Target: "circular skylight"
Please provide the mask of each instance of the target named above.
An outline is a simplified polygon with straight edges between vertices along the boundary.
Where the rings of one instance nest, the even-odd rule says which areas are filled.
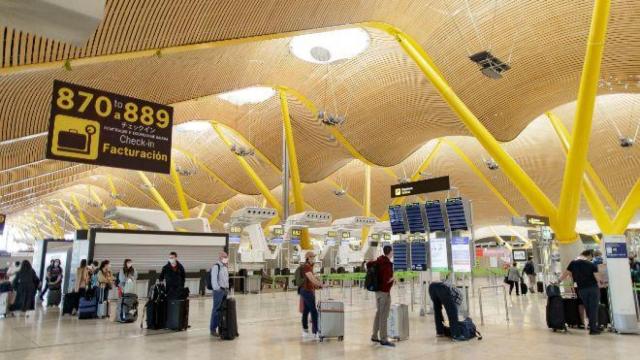
[[[303,60],[314,63],[320,64],[324,64],[354,57],[366,50],[370,42],[369,34],[363,28],[350,28],[317,33],[302,35],[293,37],[289,45],[290,50],[293,55]]]

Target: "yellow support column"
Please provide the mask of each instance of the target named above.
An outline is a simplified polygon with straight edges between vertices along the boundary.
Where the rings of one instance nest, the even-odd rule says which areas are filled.
[[[88,187],[88,191],[92,199],[97,202],[103,212],[103,216],[104,218],[104,213],[107,209],[106,205],[104,203],[101,199],[89,185]],[[119,223],[114,220],[110,220],[112,227],[119,227]],[[129,227],[125,226],[123,227],[127,228]]]
[[[364,173],[365,183],[365,187],[363,203],[364,203],[364,217],[371,217],[371,165],[364,165],[365,175]],[[361,245],[363,248],[366,243],[370,229],[366,226],[362,228],[361,237]]]
[[[156,201],[167,215],[171,221],[177,220],[177,216],[175,214],[166,202],[162,196],[155,188],[146,175],[142,171],[138,171],[139,176],[145,185],[146,185]]]
[[[575,230],[580,201],[580,191],[587,160],[595,101],[597,94],[600,70],[610,9],[610,0],[595,0],[587,46],[578,95],[571,144],[568,152],[558,210],[558,216],[563,220],[557,225],[556,235],[559,242],[564,243],[570,243],[579,240]]]
[[[208,222],[211,224],[215,221],[222,212],[227,205],[228,203],[228,201],[224,201],[224,202],[220,204],[208,218]]]
[[[629,193],[626,198],[616,215],[611,231],[612,234],[623,234],[627,227],[630,222],[633,218],[640,207],[640,179],[638,179]]]
[[[72,213],[60,198],[58,201],[60,205],[63,210],[67,215],[72,223],[76,229],[80,229],[82,228],[80,224]]]
[[[612,225],[612,221],[597,194],[589,178],[585,173],[582,191],[593,216],[597,223],[603,233],[609,233]],[[547,111],[546,115],[550,121],[561,143],[566,155],[568,152],[570,147],[568,131],[560,119],[556,117],[553,113]]]
[[[457,95],[449,85],[426,52],[409,36],[398,29],[388,25],[377,23],[366,23],[366,25],[380,29],[394,36],[400,45],[413,60],[452,109],[466,126],[469,131],[481,144],[498,164],[504,172],[537,213],[551,217],[552,224],[556,222],[556,209],[553,203],[507,152],[503,150],[499,143]]]
[[[287,149],[292,183],[292,187],[294,198],[295,209],[296,213],[303,212],[305,209],[300,176],[292,126],[288,106],[287,93],[284,88],[278,88],[281,107],[281,111],[284,128]],[[310,238],[307,230],[303,228],[300,246],[302,249],[307,250],[312,249]]]
[[[202,203],[198,213],[197,217],[200,218],[203,216],[205,208],[206,208],[206,204],[204,203]]]
[[[181,182],[180,177],[176,170],[175,162],[172,161],[170,168],[170,175],[173,181],[173,185],[176,191],[177,196],[178,200],[184,219],[190,218],[190,212],[185,196],[183,188]]]
[[[271,206],[278,212],[278,214],[282,215],[283,209],[281,205],[275,197],[271,193],[269,189],[263,181],[259,177],[255,171],[242,156],[234,153],[234,155],[238,161],[245,172],[253,182],[258,189],[261,193],[268,201]],[[212,127],[219,137],[228,148],[231,148],[232,144],[224,134],[222,130],[219,127],[217,122],[211,121]]]
[[[60,238],[64,236],[64,230],[60,225],[58,219],[52,206],[51,205],[47,205],[50,217],[49,221],[52,226],[53,231],[56,233],[56,236],[60,237]]]
[[[88,223],[85,215],[75,194],[72,194],[71,197],[74,205],[77,211],[81,221],[85,229],[88,228]]]

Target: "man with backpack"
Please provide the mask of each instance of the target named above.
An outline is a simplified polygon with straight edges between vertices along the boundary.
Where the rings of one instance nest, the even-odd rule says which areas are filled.
[[[219,336],[218,330],[219,320],[219,310],[225,298],[228,294],[229,288],[228,255],[225,251],[221,251],[219,254],[219,258],[216,264],[211,269],[210,279],[211,289],[213,292],[213,305],[210,324],[210,331],[211,335],[216,337]]]
[[[535,293],[536,285],[536,277],[535,266],[533,261],[533,257],[530,256],[525,264],[523,271],[523,273],[527,276],[529,283],[529,289],[531,293]]]
[[[373,276],[375,280],[371,286],[368,286],[368,290],[376,292],[376,312],[371,339],[372,342],[377,342],[384,346],[395,347],[395,344],[389,341],[387,331],[387,323],[389,315],[391,303],[390,291],[394,283],[392,258],[393,254],[391,245],[385,245],[383,248],[383,254],[375,260],[367,263],[368,275],[369,277]]]

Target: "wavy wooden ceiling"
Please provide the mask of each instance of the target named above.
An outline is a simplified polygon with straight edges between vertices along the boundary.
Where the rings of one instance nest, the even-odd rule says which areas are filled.
[[[215,94],[252,85],[287,85],[303,93],[320,108],[337,108],[348,119],[339,129],[350,143],[373,163],[391,167],[397,178],[379,168],[374,168],[372,212],[382,216],[388,203],[388,185],[403,177],[410,177],[433,147],[432,139],[447,136],[462,148],[519,212],[532,211],[501,171],[488,171],[482,161],[488,157],[473,138],[464,137],[466,130],[416,67],[389,35],[370,28],[371,47],[355,58],[328,66],[307,63],[289,55],[288,38],[88,65],[20,72],[0,76],[0,210],[18,214],[49,198],[57,198],[77,187],[96,186],[105,202],[112,201],[107,176],[111,176],[123,201],[129,206],[158,207],[134,172],[44,160],[44,149],[52,80],[59,79],[173,105],[176,124],[194,120],[215,120],[229,127],[223,132],[235,142],[260,151],[248,160],[273,193],[279,194],[281,155],[281,116],[277,97],[257,105],[235,106],[216,98]],[[561,148],[550,125],[543,119],[532,121],[545,111],[559,106],[557,113],[570,127],[574,105],[576,95],[593,1],[373,1],[361,2],[329,1],[144,1],[108,1],[105,19],[84,47],[76,48],[14,29],[0,28],[2,68],[292,31],[317,29],[374,20],[394,24],[416,38],[433,58],[457,93],[497,138],[507,142],[504,146],[553,200],[557,201],[564,162]],[[346,216],[361,212],[363,169],[302,104],[289,97],[306,200],[309,207]],[[195,209],[204,201],[207,216],[222,202],[230,198],[234,205],[261,203],[255,195],[259,193],[231,153],[210,128],[199,132],[175,131],[173,155],[177,165],[191,172],[181,177],[189,206]],[[599,97],[589,159],[619,203],[639,175],[638,148],[620,149],[612,123],[632,137],[640,110],[639,98],[631,94]],[[602,72],[601,94],[632,93],[640,90],[640,5],[633,1],[615,1],[612,8]],[[449,174],[462,194],[474,199],[478,223],[504,223],[510,214],[446,145],[427,172],[429,176]],[[514,67],[499,81],[484,78],[468,57],[469,53],[489,49]],[[179,208],[169,176],[147,174],[173,209]],[[343,187],[349,195],[338,198],[333,192]]]

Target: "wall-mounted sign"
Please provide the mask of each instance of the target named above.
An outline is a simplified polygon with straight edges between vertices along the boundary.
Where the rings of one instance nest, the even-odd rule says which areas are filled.
[[[390,241],[391,239],[391,234],[387,233],[385,233],[384,236],[384,240],[386,241]]]
[[[337,232],[335,231],[328,231],[327,236],[330,237],[335,238],[337,236]]]
[[[626,243],[622,242],[610,242],[605,243],[606,259],[614,258],[628,258],[627,248]]]
[[[379,241],[380,239],[380,234],[375,233],[377,234],[372,234],[371,237],[372,240],[375,241]]]
[[[237,226],[234,226],[230,227],[230,233],[234,233],[237,234],[242,232],[242,228]]]
[[[46,158],[161,173],[170,173],[171,145],[173,107],[55,80],[53,86],[53,91]]]
[[[4,214],[0,214],[0,235],[2,235],[4,230],[6,219],[6,215]]]
[[[392,185],[390,189],[391,191],[391,198],[401,197],[426,193],[450,190],[450,183],[448,175],[443,177],[433,178],[414,182]]]
[[[544,216],[530,215],[525,215],[524,219],[527,226],[550,226],[549,217]]]
[[[273,234],[277,236],[282,236],[284,233],[284,229],[281,227],[275,227],[277,228],[273,228]]]
[[[526,261],[527,259],[527,254],[526,250],[513,250],[513,260],[516,261]]]
[[[300,229],[292,229],[291,231],[292,237],[300,237],[302,234],[302,230]]]
[[[349,239],[351,236],[350,232],[345,232],[347,231],[343,232],[342,233],[342,239]]]

